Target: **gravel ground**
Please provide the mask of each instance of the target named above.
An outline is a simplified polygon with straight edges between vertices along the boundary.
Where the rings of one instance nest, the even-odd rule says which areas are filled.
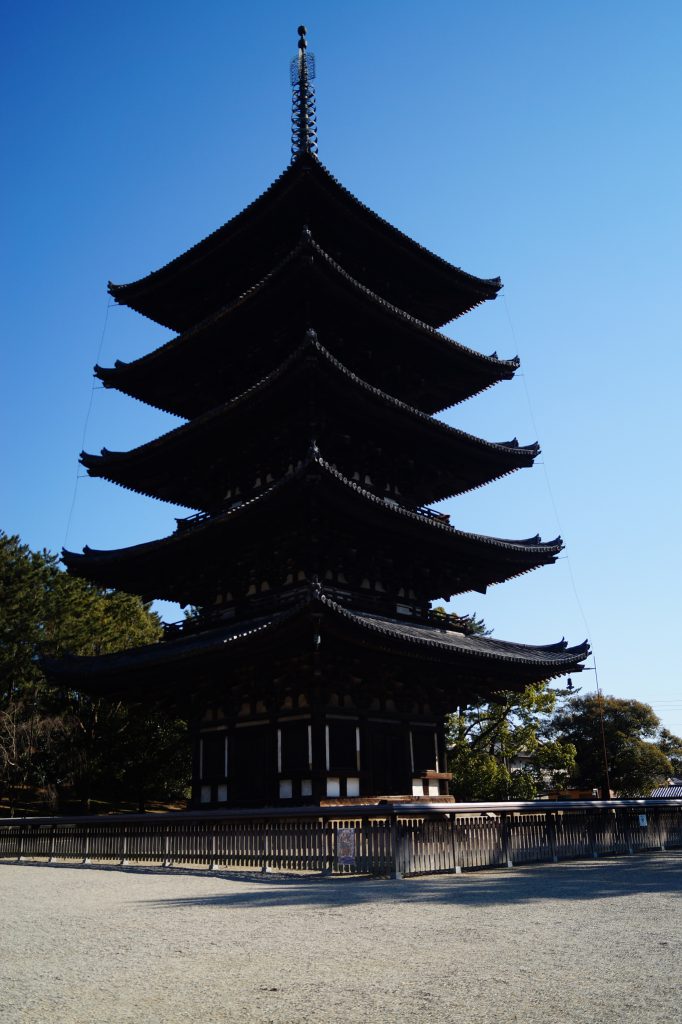
[[[287,1024],[377,1022],[428,1024],[510,1022],[540,1024],[682,1022],[682,853],[643,856],[398,881],[202,872],[0,863],[0,1020],[5,1024],[186,1024]]]

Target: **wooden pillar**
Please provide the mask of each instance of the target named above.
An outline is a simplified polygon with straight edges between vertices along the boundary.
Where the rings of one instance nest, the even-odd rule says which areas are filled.
[[[445,735],[445,723],[443,719],[439,717],[439,723],[436,728],[438,756],[438,768],[439,772],[448,772],[447,749]],[[440,780],[439,787],[441,795],[448,795],[450,791],[449,780]]]
[[[326,780],[327,776],[326,761],[326,718],[322,696],[319,692],[311,695],[312,760],[312,790],[313,802],[318,803],[326,797]]]
[[[402,763],[403,767],[399,775],[403,780],[403,787],[407,786],[404,794],[397,793],[391,795],[408,795],[412,794],[413,763],[411,727],[409,720],[401,722],[403,737],[403,750]]]
[[[201,785],[200,744],[200,717],[195,707],[195,714],[191,723],[192,773],[192,788],[190,806],[196,808],[201,807]]]
[[[267,707],[269,719],[268,725],[264,727],[268,730],[268,741],[266,745],[266,762],[264,766],[265,777],[268,781],[268,795],[267,802],[276,806],[279,802],[278,728],[279,700],[274,694],[267,699]]]
[[[370,747],[369,728],[367,718],[367,713],[363,710],[359,710],[358,724],[360,739],[360,761],[358,773],[360,780],[360,795],[365,796],[369,794],[370,780]]]

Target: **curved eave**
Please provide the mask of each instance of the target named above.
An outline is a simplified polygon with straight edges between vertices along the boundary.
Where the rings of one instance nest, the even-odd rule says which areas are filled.
[[[290,369],[300,366],[310,353],[358,393],[403,418],[411,425],[425,429],[436,441],[440,440],[453,445],[453,457],[459,450],[489,462],[488,474],[477,482],[450,492],[445,497],[466,492],[523,467],[530,467],[541,449],[537,443],[521,447],[516,440],[500,443],[487,441],[448,425],[394,397],[363,380],[340,362],[309,333],[308,339],[273,372],[225,404],[173,429],[160,437],[127,452],[113,452],[103,449],[100,456],[81,452],[81,462],[91,475],[101,477],[155,497],[159,495],[126,479],[126,469],[156,458],[171,458],[174,447],[190,444],[192,439],[220,426],[222,432],[230,419],[235,420],[237,429],[241,412],[260,400],[276,386],[286,387]]]
[[[563,543],[560,537],[544,543],[538,535],[520,540],[499,538],[458,530],[449,524],[439,520],[428,518],[403,506],[390,504],[349,479],[320,457],[315,457],[311,462],[337,481],[347,490],[355,492],[362,500],[389,514],[402,517],[417,525],[422,529],[439,531],[446,535],[484,547],[530,556],[539,554],[544,557],[538,561],[537,565],[553,561],[563,548]],[[534,564],[528,568],[535,568]]]
[[[344,286],[351,289],[357,296],[388,316],[440,348],[444,356],[456,357],[481,378],[467,393],[468,398],[504,379],[511,379],[521,363],[517,356],[511,359],[499,359],[496,354],[487,356],[451,338],[389,302],[355,279],[315,242],[309,232],[305,232],[297,246],[264,277],[232,302],[213,313],[199,323],[148,353],[128,363],[117,361],[114,367],[95,366],[95,374],[105,385],[154,404],[136,392],[135,378],[153,371],[154,365],[187,351],[188,347],[200,343],[203,335],[218,327],[229,330],[229,318],[245,306],[263,299],[267,302],[267,290],[288,269],[297,266],[306,255],[311,255]],[[174,412],[178,410],[159,405],[166,411]],[[447,408],[441,404],[438,409]]]
[[[250,227],[256,227],[259,219],[267,215],[267,210],[283,200],[302,175],[315,174],[319,183],[332,197],[332,201],[346,207],[369,226],[371,232],[382,234],[387,242],[413,259],[423,268],[426,276],[433,276],[470,295],[470,301],[455,303],[450,314],[438,319],[439,324],[464,314],[486,300],[494,299],[502,286],[500,278],[485,279],[475,276],[448,262],[401,231],[372,210],[339,182],[315,155],[299,154],[265,191],[239,213],[202,240],[160,268],[137,280],[126,284],[109,283],[109,292],[115,300],[163,323],[153,312],[159,301],[154,299],[154,293],[171,286],[189,269],[193,269],[223,250],[238,245],[240,235]],[[166,321],[164,325],[176,330],[173,323]]]
[[[475,659],[486,659],[551,670],[554,676],[562,675],[568,671],[582,671],[579,663],[589,656],[590,648],[587,640],[577,646],[569,647],[565,640],[547,645],[532,645],[494,639],[490,637],[465,634],[429,625],[394,619],[354,610],[340,605],[323,594],[321,598],[322,603],[333,610],[335,614],[358,625],[364,630],[409,646],[417,646],[442,651],[449,651]]]
[[[99,551],[86,546],[82,555],[64,550],[61,556],[70,572],[106,586],[129,589],[132,576],[143,569],[147,558],[170,560],[185,548],[186,554],[216,531],[221,531],[237,522],[246,523],[256,510],[268,509],[271,517],[276,513],[267,508],[286,490],[296,487],[298,482],[314,475],[338,488],[334,508],[343,497],[358,509],[359,518],[366,520],[368,514],[373,514],[387,530],[405,534],[406,541],[411,536],[424,542],[458,548],[481,561],[480,571],[469,572],[468,583],[451,593],[462,593],[472,589],[484,590],[488,586],[503,582],[555,561],[563,546],[561,538],[545,543],[537,536],[523,540],[502,539],[460,531],[444,522],[426,517],[405,507],[389,504],[347,478],[318,455],[313,455],[294,473],[281,479],[260,495],[217,515],[203,518],[162,539],[112,551]],[[157,591],[143,585],[138,591],[147,596],[176,598],[162,584]],[[507,563],[504,572],[491,572],[486,561],[492,556],[496,563],[503,557]]]
[[[503,286],[500,276],[486,279],[474,275],[447,261],[401,231],[362,202],[333,175],[318,158],[313,156],[328,180],[343,196],[351,200],[365,214],[372,218],[375,223],[389,232],[404,245],[425,260],[429,265],[457,278],[479,293],[479,297],[473,304],[462,311],[462,315],[489,299],[494,299]]]
[[[176,678],[185,670],[193,681],[193,665],[206,659],[217,658],[224,660],[262,653],[264,642],[277,643],[278,634],[294,631],[313,613],[325,649],[324,637],[341,633],[353,641],[371,645],[401,655],[407,654],[432,661],[439,661],[466,671],[470,668],[484,676],[496,671],[502,676],[510,671],[520,673],[521,680],[535,681],[581,671],[590,651],[588,642],[569,648],[565,641],[544,646],[529,645],[464,634],[423,623],[415,623],[371,615],[340,606],[320,588],[311,587],[307,597],[289,609],[249,621],[216,628],[177,639],[95,657],[68,656],[58,659],[44,659],[42,665],[51,681],[58,685],[123,692],[128,688],[137,688],[145,674],[172,672]]]

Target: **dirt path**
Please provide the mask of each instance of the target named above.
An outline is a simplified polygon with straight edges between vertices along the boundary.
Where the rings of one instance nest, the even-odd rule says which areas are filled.
[[[396,881],[288,877],[39,865],[0,863],[0,1020],[5,1024],[181,1024],[313,1024],[382,1022],[424,1024],[523,1022],[527,1024],[637,1024],[682,1022],[682,853],[665,854]]]

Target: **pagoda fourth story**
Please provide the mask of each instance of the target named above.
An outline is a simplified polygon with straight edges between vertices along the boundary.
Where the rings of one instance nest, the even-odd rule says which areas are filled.
[[[519,360],[482,355],[440,332],[442,326],[498,294],[501,280],[477,278],[434,255],[367,208],[338,182],[317,157],[314,66],[302,27],[293,72],[292,162],[260,197],[203,241],[140,281],[109,287],[114,299],[175,332],[173,339],[138,359],[94,371],[103,384],[184,419],[181,426],[130,451],[80,456],[90,475],[195,511],[169,536],[122,549],[63,552],[68,571],[104,587],[192,606],[196,613],[152,645],[98,657],[67,657],[48,666],[52,681],[84,692],[164,708],[187,717],[193,734],[193,804],[199,808],[285,806],[398,798],[448,800],[445,726],[447,712],[580,669],[589,645],[534,646],[477,635],[470,619],[436,613],[431,605],[499,583],[556,560],[562,540],[504,539],[460,531],[431,506],[533,464],[540,448],[511,441],[495,444],[446,425],[433,415],[515,375]]]

